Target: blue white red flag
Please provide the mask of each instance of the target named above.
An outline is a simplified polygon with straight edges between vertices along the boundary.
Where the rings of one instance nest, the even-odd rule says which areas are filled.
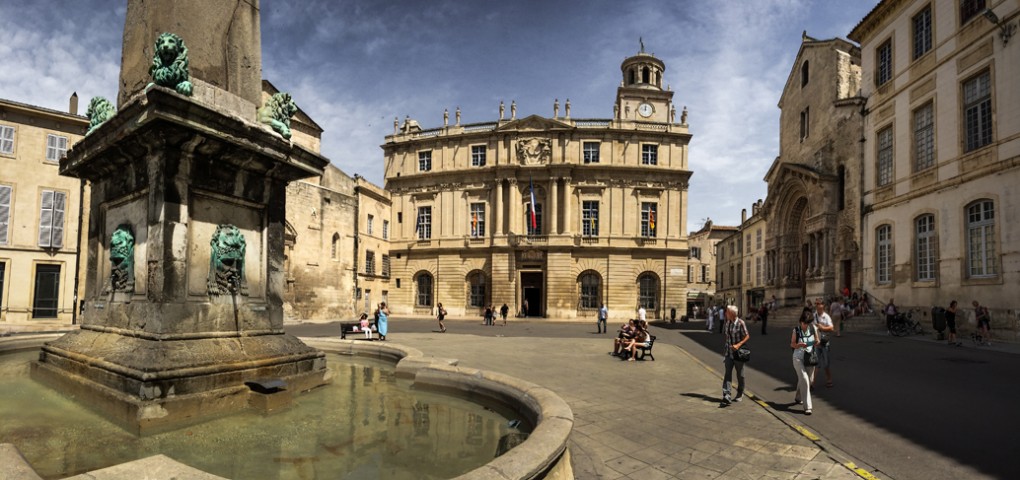
[[[530,216],[530,221],[532,230],[537,230],[536,206],[535,208],[536,203],[533,182],[533,181],[529,176],[530,192],[530,208],[529,212]]]

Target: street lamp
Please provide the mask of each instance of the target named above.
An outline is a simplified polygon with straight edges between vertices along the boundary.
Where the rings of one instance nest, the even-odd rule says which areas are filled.
[[[1012,23],[1005,23],[1001,22],[997,15],[990,9],[986,9],[983,14],[986,19],[1000,28],[1000,37],[1005,45],[1014,33],[1016,29],[1016,25]]]

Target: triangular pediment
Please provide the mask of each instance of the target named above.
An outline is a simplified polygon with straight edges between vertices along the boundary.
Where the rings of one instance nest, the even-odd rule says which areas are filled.
[[[572,125],[558,120],[542,117],[538,115],[530,115],[530,116],[515,120],[510,121],[497,127],[494,131],[508,131],[512,130],[516,131],[529,130],[544,131],[548,130],[569,129],[574,127]]]

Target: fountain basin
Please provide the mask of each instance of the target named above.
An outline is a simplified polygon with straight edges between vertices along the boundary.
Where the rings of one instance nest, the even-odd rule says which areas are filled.
[[[490,460],[459,473],[447,471],[427,478],[513,479],[522,478],[572,478],[566,444],[573,422],[569,407],[548,389],[505,375],[457,366],[457,361],[423,356],[420,351],[391,343],[353,341],[333,339],[303,339],[311,346],[329,354],[337,382],[352,375],[346,364],[337,372],[335,356],[347,357],[352,364],[369,363],[374,370],[380,365],[389,369],[385,377],[396,383],[405,384],[417,395],[431,396],[450,395],[487,407],[485,412],[463,414],[474,420],[475,437],[485,436],[488,443],[483,449]],[[500,433],[506,433],[505,418],[519,419],[527,426],[533,426],[527,440],[499,457],[494,458],[491,443],[496,436],[490,425],[500,425]],[[275,454],[283,461],[301,463],[315,455],[307,450],[318,448],[306,441],[303,446],[274,446],[268,454]],[[35,350],[50,337],[19,337],[0,342],[0,351]],[[117,472],[144,472],[158,459],[147,458],[116,465]],[[244,448],[246,434],[222,448],[210,448],[209,456],[230,456],[232,449]],[[406,436],[410,445],[416,441],[412,424],[401,427],[388,426],[390,436]],[[389,412],[387,423],[410,424],[408,411],[402,414],[392,407],[383,410],[381,402],[378,409]],[[400,450],[382,454],[394,463],[396,471],[407,468]],[[175,464],[183,470],[199,466],[193,461],[187,466],[161,456],[162,471]],[[253,472],[238,473],[236,466],[230,476],[237,478],[280,478],[275,476],[261,477]],[[321,401],[325,391],[316,391],[302,397],[303,401]],[[371,416],[346,419],[352,422],[378,422],[376,411]],[[337,478],[326,473],[313,471],[300,478]],[[158,452],[177,458],[174,442],[167,442],[167,449]],[[15,468],[8,458],[0,469],[0,477]],[[440,433],[442,420],[433,416],[434,435]],[[399,442],[388,442],[390,450],[408,447]],[[372,374],[375,383],[385,376],[377,372]],[[199,435],[205,424],[190,427]],[[343,422],[330,418],[337,428],[344,428]],[[89,474],[103,479],[101,470]],[[269,416],[290,415],[285,408],[284,413],[274,413]],[[384,397],[395,398],[395,393],[382,393]],[[382,478],[397,478],[389,471]],[[418,403],[435,403],[426,398]],[[420,429],[421,419],[414,413]],[[0,443],[12,440],[0,437]],[[327,447],[336,448],[335,441]],[[402,403],[392,399],[391,404]]]

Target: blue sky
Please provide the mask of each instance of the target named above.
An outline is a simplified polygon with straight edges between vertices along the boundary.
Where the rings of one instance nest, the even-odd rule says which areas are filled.
[[[553,116],[553,99],[570,100],[572,118],[609,118],[620,77],[620,62],[639,50],[638,38],[643,37],[646,49],[667,63],[663,81],[675,90],[674,103],[688,106],[691,139],[688,229],[696,231],[707,217],[717,224],[737,225],[741,211],[766,194],[764,175],[778,153],[778,100],[805,30],[814,38],[844,37],[877,4],[875,0],[743,0],[717,1],[651,0],[495,1],[261,0],[263,75],[282,90],[291,92],[299,106],[324,128],[322,153],[349,175],[360,174],[381,186],[383,157],[379,146],[391,131],[394,117],[410,116],[426,128],[441,126],[443,109],[461,108],[463,124],[496,120],[500,100],[517,102],[519,115]],[[81,114],[92,95],[116,98],[126,2],[107,0],[3,0],[0,4],[0,97],[63,111],[73,90],[79,94]]]

